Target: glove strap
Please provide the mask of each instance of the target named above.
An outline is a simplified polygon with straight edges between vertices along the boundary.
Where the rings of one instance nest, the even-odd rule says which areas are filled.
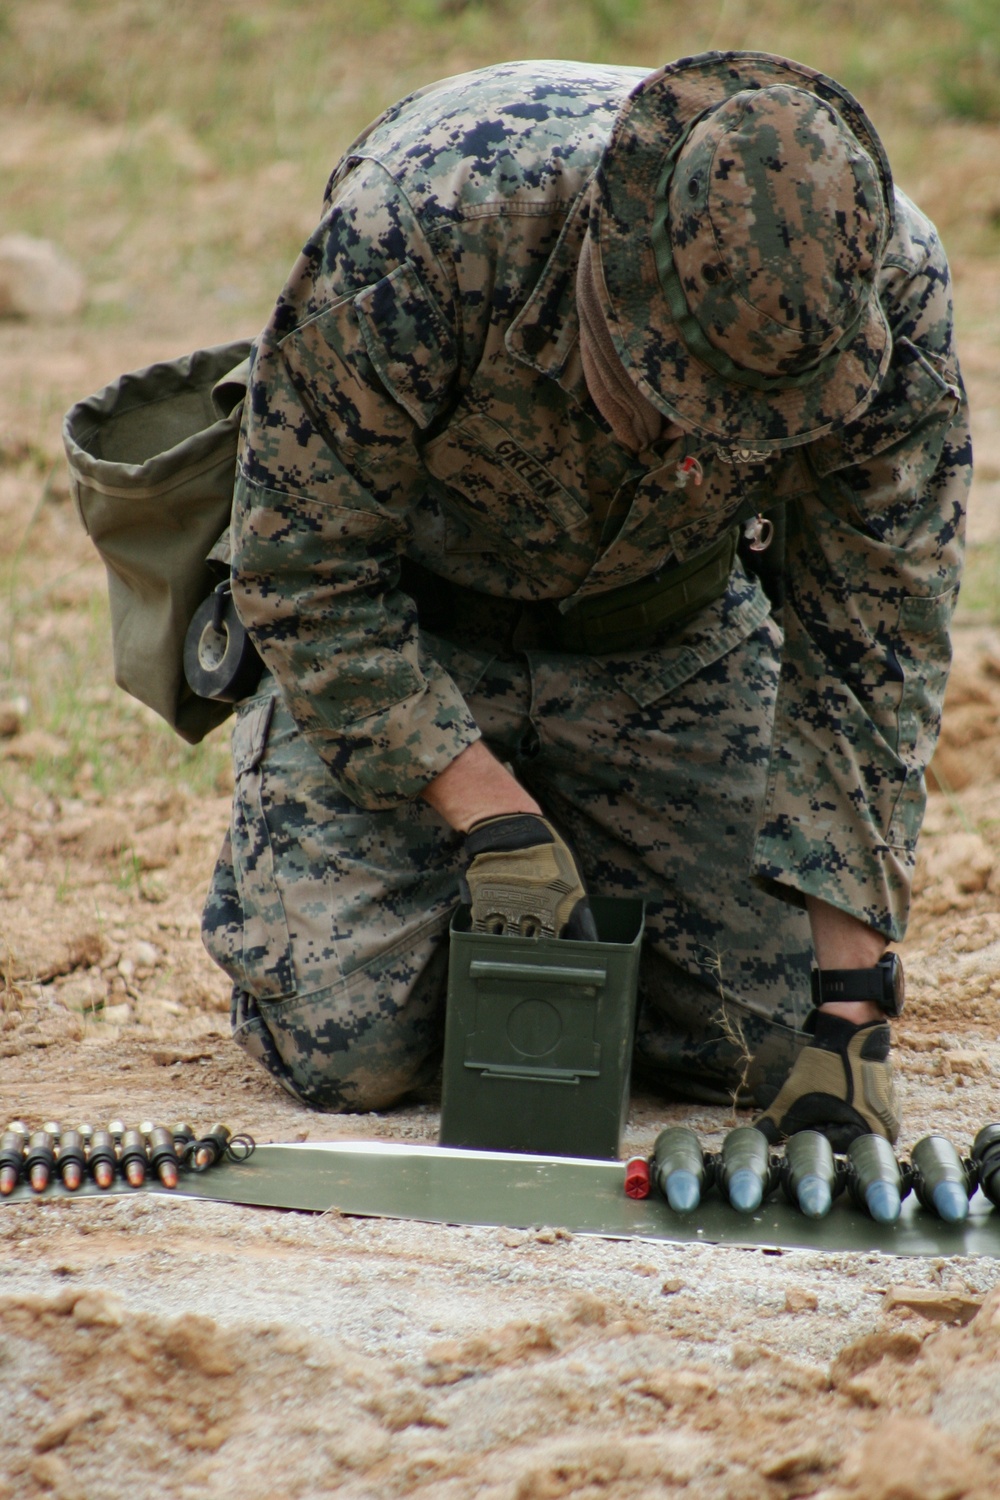
[[[469,830],[466,837],[466,852],[470,859],[483,852],[495,852],[514,851],[544,844],[555,844],[555,837],[548,823],[538,815],[527,813],[495,816],[479,820]]]

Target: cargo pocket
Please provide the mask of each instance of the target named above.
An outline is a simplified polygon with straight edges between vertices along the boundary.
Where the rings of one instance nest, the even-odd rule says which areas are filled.
[[[287,919],[275,876],[274,858],[264,805],[262,763],[276,698],[272,695],[252,700],[239,711],[233,735],[233,757],[235,777],[232,830],[232,854],[233,868],[243,914],[243,958],[233,960],[238,982],[257,999],[277,1000],[294,994],[296,986]]]

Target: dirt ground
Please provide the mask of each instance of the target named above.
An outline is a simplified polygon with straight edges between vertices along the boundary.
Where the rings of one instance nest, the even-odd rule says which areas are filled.
[[[823,1497],[827,1500],[985,1500],[1000,1487],[1000,1262],[986,1259],[897,1260],[877,1254],[754,1251],[594,1240],[558,1232],[460,1228],[267,1211],[140,1197],[0,1206],[0,1498],[236,1497],[416,1495],[541,1500],[559,1496]],[[59,463],[58,416],[67,404],[124,369],[239,333],[223,308],[195,314],[164,293],[162,308],[133,329],[0,323],[0,389],[23,392],[0,424],[0,547],[19,564],[2,615],[15,668],[0,708],[0,1115],[28,1120],[186,1119],[205,1127],[221,1116],[261,1140],[376,1138],[433,1142],[438,1118],[433,1095],[380,1116],[316,1117],[285,1098],[229,1043],[227,985],[200,948],[200,903],[229,809],[224,730],[200,758],[185,761],[139,707],[119,707],[106,662],[77,686],[76,707],[55,726],[44,710],[45,669],[101,623],[102,570],[75,518]],[[911,1001],[895,1037],[905,1108],[902,1148],[934,1129],[966,1149],[978,1126],[1000,1116],[1000,629],[967,613],[956,633],[956,662],[921,851],[916,904],[904,946]],[[990,328],[962,345],[976,411],[979,470],[970,533],[978,546],[1000,538],[1000,383]],[[711,1144],[735,1121],[732,1113],[635,1095],[626,1149],[647,1151],[663,1123],[686,1120]],[[967,306],[995,306],[996,270],[968,265],[962,290]],[[131,736],[146,758],[143,775],[105,775],[101,743],[125,766]],[[87,726],[107,718],[105,741]],[[35,664],[29,692],[17,676]]]

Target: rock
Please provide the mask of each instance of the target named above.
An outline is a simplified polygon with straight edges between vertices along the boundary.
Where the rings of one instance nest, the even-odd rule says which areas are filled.
[[[844,1462],[843,1477],[864,1500],[958,1500],[988,1480],[982,1466],[966,1454],[963,1444],[927,1420],[889,1416],[850,1453]]]
[[[759,1470],[765,1478],[777,1480],[793,1479],[806,1473],[819,1472],[833,1467],[836,1461],[831,1451],[822,1445],[808,1442],[775,1458],[766,1460]]]
[[[86,1407],[77,1407],[69,1410],[42,1429],[34,1441],[35,1452],[44,1453],[62,1445],[77,1428],[104,1415],[101,1411]]]
[[[186,1045],[154,1047],[150,1054],[151,1059],[156,1065],[166,1067],[178,1064],[188,1064],[211,1060],[213,1053],[210,1048]]]
[[[962,832],[951,834],[935,841],[926,849],[921,851],[921,887],[951,880],[960,892],[973,893],[985,890],[995,863],[995,855],[979,834]]]
[[[83,1327],[95,1327],[118,1328],[125,1323],[125,1312],[121,1301],[111,1293],[103,1290],[97,1290],[90,1292],[86,1292],[76,1299],[73,1306],[73,1319]]]
[[[972,1050],[958,1049],[950,1049],[941,1055],[941,1069],[944,1076],[961,1076],[971,1078],[983,1077],[990,1073],[990,1065],[988,1057],[985,1053]]]
[[[164,1339],[164,1347],[167,1353],[183,1366],[210,1377],[233,1375],[237,1366],[230,1347],[230,1342],[220,1331],[212,1319],[192,1314],[181,1317]]]
[[[32,979],[40,983],[49,983],[56,978],[93,968],[100,964],[104,949],[101,932],[97,929],[85,929],[67,937],[56,935],[37,935],[35,950],[15,954],[14,977]]]
[[[17,733],[5,740],[1,753],[9,759],[27,764],[37,761],[41,762],[58,760],[69,755],[70,747],[66,741],[41,729],[36,729]]]
[[[666,1486],[684,1486],[704,1472],[713,1455],[708,1438],[699,1433],[681,1429],[661,1436],[638,1434],[625,1437],[562,1437],[522,1443],[512,1450],[513,1486],[508,1492],[516,1500],[553,1500],[557,1497],[584,1494],[663,1492]]]
[[[84,306],[86,286],[82,273],[52,242],[18,234],[0,237],[0,316],[29,318],[43,320],[64,320],[78,315]]]
[[[29,1471],[36,1484],[46,1491],[53,1492],[58,1496],[58,1500],[75,1500],[83,1494],[73,1482],[71,1472],[67,1464],[55,1454],[48,1453],[36,1457],[29,1466]]]
[[[0,738],[10,738],[21,733],[29,711],[29,704],[26,698],[20,697],[0,701]]]
[[[156,967],[159,957],[159,952],[155,945],[145,940],[139,940],[132,946],[132,955],[138,968],[152,969]]]
[[[923,1345],[923,1338],[915,1332],[904,1329],[879,1328],[844,1347],[833,1361],[830,1371],[831,1384],[838,1387],[885,1359],[907,1364],[916,1359]]]
[[[635,1388],[640,1392],[657,1400],[666,1408],[690,1403],[695,1400],[715,1397],[718,1389],[717,1383],[708,1375],[700,1371],[680,1370],[662,1370],[640,1381]]]
[[[1000,1334],[1000,1288],[994,1288],[986,1297],[980,1310],[975,1319],[975,1331],[978,1338],[993,1340]]]
[[[605,1326],[608,1321],[608,1308],[606,1303],[592,1293],[584,1292],[573,1298],[569,1306],[569,1318],[574,1323],[586,1326]]]
[[[180,847],[176,827],[169,823],[150,828],[137,835],[134,844],[135,853],[140,869],[150,871],[166,868],[178,855]]]
[[[803,1288],[787,1288],[785,1296],[785,1307],[787,1312],[796,1313],[807,1311],[815,1311],[818,1307],[818,1297],[813,1291]]]

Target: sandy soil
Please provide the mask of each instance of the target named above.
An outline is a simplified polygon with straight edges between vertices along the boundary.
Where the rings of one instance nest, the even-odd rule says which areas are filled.
[[[981,1259],[900,1261],[875,1254],[772,1253],[589,1240],[549,1230],[532,1233],[275,1213],[145,1197],[0,1206],[0,1497],[106,1500],[143,1493],[168,1497],[367,1496],[625,1497],[671,1495],[937,1500],[994,1496],[1000,1484],[1000,1262]],[[314,1117],[285,1098],[227,1041],[227,985],[202,951],[197,932],[202,893],[228,814],[223,731],[211,790],[197,790],[176,768],[101,794],[90,749],[57,794],[31,768],[64,751],[13,680],[0,715],[0,1114],[30,1121],[161,1117],[207,1126],[221,1114],[262,1141],[356,1137],[435,1140],[434,1095],[379,1117]],[[959,629],[936,789],[927,820],[906,959],[912,1000],[897,1033],[897,1061],[905,1096],[904,1148],[933,1128],[965,1148],[978,1126],[1000,1115],[1000,632],[968,622]],[[0,546],[19,557],[16,612],[3,611],[16,659],[41,663],[84,630],[103,574],[71,510],[58,462],[58,412],[122,369],[243,331],[169,305],[130,334],[0,323],[0,387],[30,392],[0,425]],[[1000,536],[1000,452],[991,427],[1000,399],[991,345],[966,340],[983,466],[972,517],[975,540]],[[732,1113],[635,1096],[626,1148],[646,1151],[664,1122],[685,1119],[712,1141],[735,1121]],[[99,712],[113,703],[110,675],[87,683],[83,700]],[[139,708],[114,733],[147,738],[156,732]],[[976,268],[969,267],[963,295],[974,304]]]

